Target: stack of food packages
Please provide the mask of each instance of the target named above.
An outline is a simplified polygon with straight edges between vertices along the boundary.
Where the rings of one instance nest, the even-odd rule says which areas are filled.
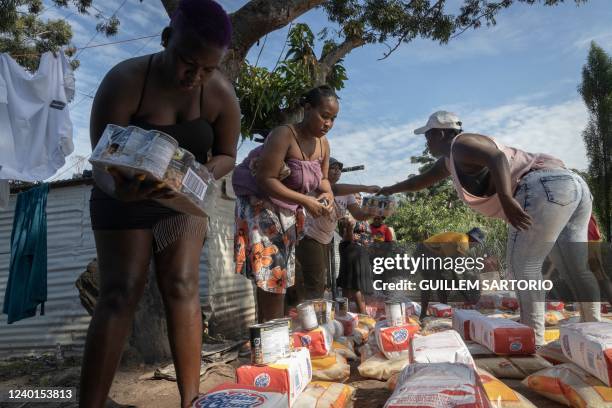
[[[346,356],[356,358],[350,342],[342,336],[342,325],[333,319],[333,302],[325,299],[318,299],[298,305],[297,312],[297,321],[290,318],[277,319],[250,327],[251,364],[243,365],[236,369],[236,384],[226,384],[212,390],[193,405],[203,407],[215,406],[300,407],[351,407],[355,390],[352,386],[340,383],[348,379],[350,371]]]
[[[571,407],[589,408],[612,407],[612,323],[565,323],[556,329],[561,338],[536,351],[534,330],[515,321],[515,303],[511,294],[495,294],[483,300],[484,309],[475,310],[435,303],[429,308],[430,316],[420,324],[414,315],[414,303],[409,300],[387,300],[377,306],[378,321],[370,316],[348,312],[348,299],[338,298],[335,312],[330,300],[315,300],[298,305],[289,342],[288,319],[269,322],[283,328],[283,342],[264,325],[254,326],[255,334],[252,338],[253,364],[237,369],[238,384],[225,385],[208,393],[214,402],[244,394],[241,398],[270,402],[259,406],[318,407],[351,407],[355,388],[345,384],[350,375],[349,360],[361,359],[357,368],[361,377],[387,382],[387,387],[393,392],[387,402],[386,407],[404,407],[535,408],[530,401],[499,379],[521,380],[524,385],[545,397]],[[559,302],[547,302],[547,313],[568,314]],[[257,335],[263,338],[264,347],[260,347],[256,341]]]
[[[413,314],[415,310],[411,300],[387,300],[384,304],[384,317],[372,326],[363,324],[364,331],[369,330],[368,336],[354,336],[356,343],[360,345],[361,363],[358,368],[360,375],[367,378],[382,380],[388,380],[392,375],[401,371],[409,362],[410,345],[414,335],[420,331],[420,326]],[[366,318],[361,320],[365,322]]]
[[[554,361],[564,360],[564,362],[537,372],[527,377],[522,384],[550,399],[571,407],[586,407],[591,408],[612,407],[612,342],[612,324],[608,322],[591,322],[589,323],[569,323],[560,327],[560,338],[555,345],[560,347],[564,358],[559,358]]]
[[[362,208],[371,216],[379,216],[386,217],[390,216],[397,210],[398,206],[397,200],[391,196],[366,196],[363,200]]]
[[[180,212],[205,218],[214,206],[217,187],[214,178],[205,166],[198,162],[192,153],[178,146],[178,142],[170,136],[158,130],[146,130],[133,126],[124,127],[108,124],[93,151],[89,160],[93,165],[95,184],[108,194],[114,197],[116,189],[115,180],[109,171],[110,167],[127,179],[132,179],[139,175],[145,176],[141,183],[151,186],[157,185],[171,189],[174,193],[173,198],[156,198],[161,204]]]

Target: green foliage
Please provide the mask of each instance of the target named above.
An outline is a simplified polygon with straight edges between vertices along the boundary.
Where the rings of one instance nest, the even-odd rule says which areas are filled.
[[[541,3],[547,6],[554,6],[564,2],[564,0],[501,0],[497,1],[481,0],[468,0],[448,2],[444,0],[417,0],[413,1],[391,0],[328,0],[323,6],[330,20],[340,25],[346,38],[363,38],[366,43],[393,43],[386,57],[401,44],[409,42],[418,37],[431,39],[445,44],[455,35],[470,28],[476,29],[484,25],[488,26],[496,24],[495,18],[498,13],[516,3],[530,4]],[[577,5],[587,0],[573,0]]]
[[[73,56],[76,50],[70,43],[72,39],[72,30],[69,22],[59,19],[45,19],[41,17],[44,10],[42,0],[0,0],[0,52],[6,52],[13,56],[18,63],[30,71],[35,71],[39,65],[40,54],[49,51],[56,52],[62,48],[68,56]],[[116,16],[106,17],[99,12],[96,16],[100,21],[96,28],[107,36],[115,35],[118,31],[119,21]],[[76,8],[79,13],[87,14],[92,7],[92,0],[72,0],[71,4]],[[70,5],[68,0],[53,0],[53,6],[59,9],[66,8]],[[73,59],[72,64],[74,68],[78,67],[78,61]]]
[[[316,84],[320,74],[321,67],[314,51],[314,35],[308,25],[299,23],[295,25],[289,32],[287,40],[288,50],[283,60],[272,71],[266,68],[253,66],[247,62],[242,66],[236,85],[236,89],[239,99],[243,116],[241,130],[242,135],[251,139],[257,134],[265,137],[270,129],[289,120],[292,114],[300,110],[299,101],[301,95]],[[337,90],[342,88],[347,77],[341,60],[333,66],[326,78],[326,83]],[[323,47],[322,56],[324,57],[336,44],[328,40]]]
[[[589,111],[589,118],[587,126],[583,132],[583,136],[589,160],[588,176],[587,178],[594,198],[593,204],[597,217],[601,222],[602,230],[608,241],[612,241],[612,58],[600,47],[592,42],[587,61],[582,70],[582,82],[578,89]]]

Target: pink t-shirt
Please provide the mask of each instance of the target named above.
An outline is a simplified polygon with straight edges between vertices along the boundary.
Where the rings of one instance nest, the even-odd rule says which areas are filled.
[[[453,154],[453,144],[463,135],[468,135],[482,137],[492,141],[505,155],[509,163],[511,183],[511,190],[514,192],[520,180],[525,174],[531,170],[536,170],[552,168],[565,168],[564,162],[550,155],[539,153],[530,153],[511,147],[503,145],[491,137],[483,135],[463,133],[454,138],[452,143],[450,157],[445,159],[445,163],[448,170],[451,173],[454,186],[460,199],[474,210],[486,216],[501,219],[507,221],[497,194],[486,197],[475,196],[471,194],[463,188],[458,177],[454,163]]]

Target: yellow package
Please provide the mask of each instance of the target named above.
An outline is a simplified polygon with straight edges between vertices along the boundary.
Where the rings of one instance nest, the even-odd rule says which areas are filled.
[[[350,366],[347,361],[346,358],[335,352],[328,355],[329,356],[312,358],[311,362],[312,364],[312,379],[315,380],[325,381],[342,382],[346,381],[350,376]]]
[[[601,381],[572,363],[566,363],[555,366],[543,370],[529,376],[523,382],[527,387],[549,399],[574,408],[608,408],[612,407],[612,388],[607,386]]]
[[[358,359],[358,358],[354,350],[353,343],[349,338],[344,341],[339,340],[332,343],[332,350],[346,358],[347,360],[351,360],[353,361]]]
[[[358,327],[354,328],[352,337],[355,343],[355,344],[360,345],[364,344],[368,341],[370,333],[371,330],[366,326],[359,325]]]
[[[376,324],[376,320],[368,315],[360,314],[358,316],[358,326],[365,327],[369,329],[370,330],[374,330]]]
[[[356,391],[354,387],[345,384],[321,381],[312,381],[294,403],[292,408],[353,408],[353,397]]]
[[[400,358],[393,360],[388,360],[383,354],[379,352],[362,363],[358,367],[358,371],[362,377],[386,381],[394,374],[399,372],[410,363],[407,358]]]
[[[477,371],[489,400],[494,408],[537,408],[532,403],[523,396],[513,390],[501,381],[485,370],[479,369]]]
[[[546,328],[545,331],[544,339],[546,343],[549,343],[553,341],[558,340],[560,336],[560,332],[558,328]]]

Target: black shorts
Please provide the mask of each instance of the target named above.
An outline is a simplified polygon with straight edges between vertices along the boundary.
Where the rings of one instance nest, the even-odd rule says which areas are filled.
[[[155,224],[164,219],[181,214],[152,200],[147,200],[127,202],[116,199],[103,192],[98,187],[94,186],[91,193],[90,204],[90,213],[92,228],[94,230],[116,230],[139,229],[152,229]]]

